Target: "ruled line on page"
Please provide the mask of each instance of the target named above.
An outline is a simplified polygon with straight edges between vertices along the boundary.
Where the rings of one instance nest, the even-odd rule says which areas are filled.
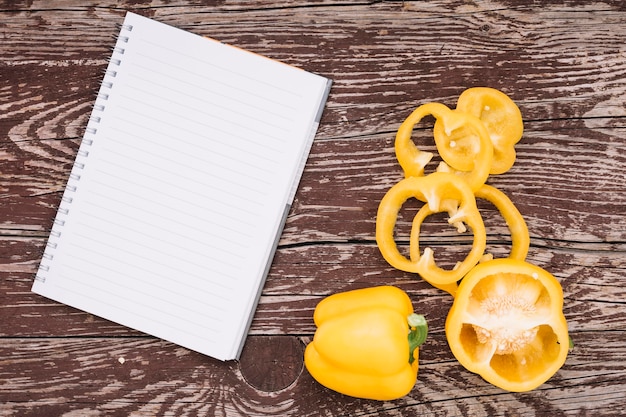
[[[111,279],[111,275],[104,275],[96,273],[93,268],[88,270],[71,265],[66,268],[79,273],[83,277],[88,277],[92,279],[75,278],[76,274],[68,275],[68,279],[75,283],[79,283],[93,291],[106,292],[115,296],[116,298],[125,300],[138,305],[151,308],[157,311],[161,314],[178,319],[184,319],[200,327],[204,327],[205,321],[209,320],[215,324],[219,324],[223,317],[220,313],[224,313],[224,310],[215,311],[208,313],[205,305],[207,301],[194,303],[197,307],[202,306],[202,308],[191,308],[192,303],[189,294],[181,294],[186,303],[180,303],[172,302],[176,298],[164,294],[161,296],[152,290],[148,296],[145,288],[140,290],[129,285],[128,280],[124,283],[119,282]],[[147,303],[144,301],[159,301],[158,308],[153,305]],[[182,316],[176,313],[184,313],[185,311],[193,314]],[[91,284],[95,282],[98,283],[98,287]],[[202,322],[196,319],[201,316]],[[94,277],[99,278],[94,281]],[[163,308],[167,306],[171,308]]]
[[[182,273],[178,269],[170,268],[173,273],[165,274],[167,265],[160,263],[156,268],[146,268],[135,262],[128,262],[119,257],[112,258],[105,264],[92,262],[103,254],[90,247],[84,246],[79,247],[73,246],[84,256],[76,258],[86,263],[90,263],[104,270],[120,275],[122,270],[124,276],[132,276],[134,281],[140,282],[147,287],[155,287],[173,294],[191,298],[197,302],[204,304],[205,309],[223,311],[212,303],[206,301],[220,299],[223,306],[231,302],[230,298],[225,296],[225,291],[235,291],[237,287],[232,286],[232,281],[217,280],[207,274],[199,275],[188,272]],[[172,286],[171,282],[175,277],[178,285]],[[123,269],[114,268],[113,265],[121,265]],[[202,282],[203,286],[195,285]]]
[[[216,64],[215,60],[209,61],[203,59],[196,55],[184,54],[178,49],[168,48],[162,44],[158,44],[146,38],[138,38],[137,42],[148,46],[152,49],[167,51],[169,57],[180,56],[202,65],[220,70],[227,78],[234,76],[251,81],[259,85],[263,85],[272,89],[297,98],[301,98],[300,93],[283,87],[279,84],[271,83],[266,80],[251,76],[251,74],[238,71],[231,67],[226,67]],[[172,64],[172,61],[166,61],[158,57],[165,55],[157,52],[153,56],[140,51],[144,50],[139,45],[137,55],[149,60],[155,61],[161,65],[167,65],[173,67],[178,72],[193,73],[198,76],[205,77],[207,73],[195,73],[188,68]],[[267,95],[259,95],[253,94],[259,98],[287,108],[286,102],[269,99]],[[245,90],[234,84],[230,84],[231,87],[245,94],[251,94],[249,90]],[[247,54],[256,58],[268,59],[264,57],[244,51]],[[216,42],[218,47],[223,47],[227,45]],[[301,71],[295,67],[289,67],[294,70]],[[199,39],[206,42],[212,40],[206,39]]]
[[[203,293],[207,295],[205,301],[210,300],[220,299],[224,306],[233,301],[225,295],[237,290],[232,281],[221,279],[223,275],[219,274],[212,276],[206,273],[206,268],[198,269],[202,274],[188,270],[183,271],[168,264],[163,262],[155,261],[151,258],[147,257],[142,257],[147,261],[146,263],[130,262],[121,257],[116,257],[103,264],[109,267],[116,273],[121,273],[122,270],[112,268],[112,264],[119,264],[125,267],[123,270],[125,276],[131,276],[130,272],[126,272],[126,267],[130,266],[133,269],[160,279],[164,282],[170,280],[173,275],[178,276],[179,284],[178,289],[190,289],[194,294]],[[87,263],[91,263],[97,266],[104,267],[102,263],[96,263],[95,261],[104,255],[92,247],[82,246],[75,244],[69,244],[75,248],[75,254],[83,254],[83,256],[76,256],[74,260],[82,261]],[[107,245],[99,244],[109,249],[120,249],[112,245]],[[207,286],[218,291],[209,291]],[[142,265],[149,265],[155,268],[148,268]],[[171,274],[165,274],[165,271],[171,271]],[[133,279],[136,279],[136,275],[132,275]],[[181,292],[182,296],[188,292]],[[206,308],[214,308],[214,306],[209,306]],[[175,290],[174,293],[180,293]]]
[[[119,251],[126,255],[131,255],[157,263],[161,265],[167,265],[157,260],[181,261],[190,266],[194,266],[202,268],[208,272],[213,272],[230,279],[238,281],[239,277],[230,272],[226,272],[229,268],[216,268],[211,264],[199,264],[187,257],[177,256],[168,251],[155,249],[155,245],[138,245],[142,250],[140,251],[130,250],[128,244],[135,244],[135,241],[129,239],[123,238],[118,235],[114,239],[110,239],[109,242],[116,242],[117,244],[124,245],[123,247],[110,245],[101,240],[92,238],[92,237],[83,233],[77,233],[75,235],[83,238],[92,244],[97,243]],[[102,229],[91,228],[97,231],[102,235],[111,235]],[[233,265],[229,265],[232,270]]]
[[[164,136],[162,140],[155,140],[153,135],[141,135],[113,127],[109,127],[110,130],[119,132],[126,139],[130,138],[133,140],[122,140],[114,135],[109,135],[106,140],[122,144],[126,147],[134,148],[148,155],[162,156],[162,152],[150,151],[154,148],[158,148],[166,152],[169,157],[164,159],[176,160],[171,155],[181,155],[181,160],[186,161],[185,165],[177,162],[180,166],[190,167],[194,169],[214,175],[215,168],[219,168],[221,172],[229,174],[228,179],[234,182],[240,182],[243,180],[254,183],[258,183],[266,186],[272,184],[269,180],[254,173],[248,165],[246,172],[233,169],[233,165],[232,155],[216,152],[211,147],[186,146],[191,143],[181,138],[172,139]],[[214,158],[208,159],[205,152],[200,153],[191,151],[192,150],[199,149],[203,151],[209,151],[211,156],[230,157],[229,163],[223,163],[219,162]],[[197,169],[198,164],[202,164],[214,168],[210,171]],[[148,130],[152,133],[159,134],[157,130]],[[139,141],[145,145],[140,146],[135,143]],[[188,162],[195,161],[194,165]],[[224,174],[221,178],[227,178]],[[150,136],[151,140],[145,137]],[[206,138],[208,142],[211,138]]]
[[[194,109],[186,113],[196,113],[198,118],[182,112],[173,112],[171,108],[165,108],[158,105],[156,101],[148,102],[135,96],[127,94],[120,94],[123,98],[142,106],[119,106],[129,113],[151,118],[174,128],[170,133],[175,133],[181,130],[192,132],[205,139],[208,132],[215,131],[223,136],[215,135],[211,137],[236,138],[238,141],[218,141],[221,145],[230,147],[244,154],[259,155],[246,147],[236,146],[244,144],[255,147],[264,152],[271,151],[275,154],[281,154],[282,148],[276,147],[268,147],[267,142],[262,140],[264,138],[283,143],[286,141],[277,136],[277,131],[272,128],[270,136],[267,131],[253,129],[247,126],[246,121],[243,117],[238,121],[228,121],[232,125],[228,128],[222,127],[216,123],[208,123],[204,119],[209,117],[224,123],[224,119],[220,118],[215,115]],[[199,125],[201,129],[193,129],[179,123],[171,124],[171,118],[179,118],[191,124]],[[235,133],[236,129],[244,129],[250,132],[246,135]],[[160,111],[168,119],[155,118]],[[276,161],[264,155],[262,158],[265,162],[269,161],[276,162]],[[139,107],[143,110],[153,109],[149,112],[139,112]],[[215,147],[215,139],[211,144]],[[173,135],[169,137],[177,137]]]
[[[168,252],[156,250],[151,246],[143,246],[139,245],[143,251],[132,251],[122,248],[119,244],[136,243],[127,239],[120,239],[119,236],[107,242],[92,237],[80,232],[74,234],[88,243],[95,243],[106,248],[114,250],[122,255],[148,261],[160,266],[169,268],[169,264],[162,262],[164,259],[171,260],[175,258],[183,261],[185,266],[176,268],[186,273],[186,267],[194,266],[199,270],[216,273],[221,277],[224,277],[234,281],[240,281],[240,277],[236,276],[232,272],[227,272],[223,269],[219,269],[213,268],[210,264],[206,263],[200,264],[186,258],[178,256],[174,256]],[[81,246],[73,242],[68,245],[72,245],[79,250]],[[157,253],[160,256],[154,256],[148,252]],[[205,277],[195,276],[199,278],[205,279]],[[115,244],[110,243],[115,241]]]
[[[285,101],[281,101],[276,99],[273,99],[271,94],[267,94],[265,89],[263,94],[253,93],[254,89],[245,88],[245,89],[233,84],[227,84],[222,81],[221,83],[237,93],[235,94],[252,96],[256,100],[261,100],[267,104],[281,107],[287,110],[295,110],[295,108],[289,104],[285,104]],[[177,74],[184,73],[190,74],[205,80],[212,81],[205,76],[207,74],[201,74],[189,71],[188,68],[172,64],[171,62],[158,59],[151,57],[146,54],[138,51],[136,54],[144,59],[154,61],[155,65],[171,67]],[[257,83],[258,79],[248,77],[247,79]],[[233,73],[226,73],[227,76],[231,76]],[[281,89],[277,89],[286,92],[288,90]]]
[[[188,195],[195,196],[208,196],[198,191],[205,190],[208,192],[214,192],[219,191],[223,193],[223,197],[232,197],[234,201],[229,201],[226,207],[242,207],[241,211],[245,211],[249,214],[255,214],[254,207],[260,208],[263,205],[261,201],[252,199],[245,193],[234,193],[230,190],[217,188],[209,184],[201,183],[201,189],[188,187],[184,182],[180,182],[169,179],[166,180],[160,177],[147,175],[145,172],[138,169],[130,168],[126,165],[103,159],[101,165],[107,165],[121,172],[134,176],[135,180],[127,179],[127,182],[141,186],[149,187],[145,181],[146,178],[162,184],[159,185],[175,188]],[[97,170],[106,175],[115,176],[115,174],[111,174],[102,167]],[[159,195],[163,195],[163,189],[156,189],[152,188],[153,191],[157,191]],[[213,197],[210,201],[219,201]],[[144,182],[140,181],[141,177],[144,177]],[[122,175],[117,177],[124,180]]]
[[[121,159],[132,160],[133,166],[139,168],[139,164],[152,168],[158,167],[160,172],[164,174],[170,174],[177,179],[187,181],[198,184],[203,187],[209,186],[212,188],[220,191],[232,193],[232,189],[220,188],[213,182],[208,180],[217,180],[227,186],[242,189],[247,193],[255,194],[259,196],[265,195],[265,189],[272,184],[268,179],[244,174],[237,176],[222,174],[225,170],[220,166],[218,171],[208,160],[203,168],[199,168],[198,165],[191,164],[188,160],[184,159],[180,162],[170,156],[165,156],[131,144],[110,137],[106,139],[112,142],[116,142],[120,144],[117,151],[108,147],[103,151],[117,156]],[[129,150],[135,150],[138,155],[131,158],[128,153]],[[239,173],[240,171],[229,170],[227,174]],[[174,165],[178,166],[178,169],[164,168]]]
[[[246,185],[241,186],[230,181],[226,184],[219,185],[215,182],[207,181],[206,178],[200,178],[180,173],[194,170],[191,166],[183,170],[173,170],[165,168],[165,165],[158,165],[156,161],[136,158],[132,159],[128,158],[125,153],[106,148],[100,151],[118,157],[114,159],[109,158],[104,160],[108,164],[129,173],[133,173],[134,177],[138,179],[141,177],[146,180],[153,180],[168,184],[180,189],[188,189],[188,187],[183,187],[179,184],[186,184],[191,185],[196,184],[199,188],[191,190],[193,194],[197,194],[202,189],[209,191],[222,193],[221,195],[230,197],[243,203],[250,204],[251,199],[255,202],[251,205],[259,206],[263,205],[255,198],[259,198],[266,194],[269,183],[266,182],[265,189],[259,187],[256,189],[252,189]],[[121,160],[128,159],[132,164],[132,169]],[[153,172],[158,170],[159,175],[151,175],[147,172]],[[147,170],[141,170],[142,166],[151,169]],[[251,196],[248,194],[254,194],[258,197]],[[136,182],[141,185],[141,180]],[[169,176],[161,174],[171,174]],[[163,178],[168,178],[168,180],[163,180]],[[113,162],[115,160],[120,162]]]
[[[119,300],[123,300],[131,303],[135,300],[130,300],[110,291],[99,290],[95,295],[92,287],[86,286],[86,291],[78,291],[76,287],[84,284],[81,280],[77,280],[68,275],[61,275],[64,279],[57,287],[67,292],[75,294],[82,300],[89,299],[93,302],[111,309],[121,311],[132,316],[138,317],[145,321],[165,327],[170,329],[177,333],[182,334],[211,343],[215,343],[216,339],[204,336],[207,333],[220,334],[222,329],[210,327],[203,324],[196,324],[194,331],[184,330],[180,327],[187,327],[190,322],[187,317],[183,317],[170,315],[177,320],[173,322],[168,321],[157,320],[154,314],[148,315],[146,310],[156,312],[161,312],[155,306],[148,304],[142,305],[145,310],[141,310],[125,307],[126,303],[122,304],[113,301]],[[63,284],[68,281],[74,284],[72,286]],[[105,298],[101,294],[108,294]],[[144,311],[143,315],[138,311]],[[103,299],[109,300],[105,303]]]
[[[238,206],[233,206],[213,199],[208,200],[206,204],[201,204],[197,198],[190,200],[175,199],[205,212],[207,216],[200,216],[189,211],[182,211],[177,207],[162,202],[143,195],[139,198],[144,203],[149,203],[153,205],[162,207],[180,214],[178,217],[184,217],[195,220],[213,227],[217,226],[221,229],[230,233],[236,233],[243,238],[247,238],[252,237],[248,230],[256,225],[247,217],[256,214],[244,208],[237,210]],[[134,193],[128,190],[113,186],[109,183],[95,178],[92,182],[113,192],[103,192],[93,191],[89,194],[97,196],[130,205],[127,200],[112,197],[116,195],[124,194],[130,197],[137,197]],[[129,181],[127,177],[103,172],[103,174],[124,182]],[[211,207],[221,204],[226,208],[231,209],[227,212],[222,210],[215,210]],[[178,218],[175,223],[189,227],[195,227],[188,223],[180,221]],[[240,215],[234,215],[234,212],[240,212]],[[239,225],[243,227],[235,228],[234,225]],[[158,192],[159,190],[153,189],[152,191]],[[135,183],[129,182],[130,186]],[[172,221],[171,217],[167,220]]]
[[[170,239],[174,237],[178,238],[180,242],[191,243],[195,243],[194,249],[188,248],[185,250],[190,254],[194,253],[198,255],[211,260],[219,264],[231,267],[238,266],[236,262],[232,264],[226,261],[227,256],[232,257],[234,261],[241,261],[241,256],[232,254],[231,250],[235,247],[239,248],[243,251],[247,250],[248,246],[243,242],[245,238],[234,240],[227,235],[220,235],[213,233],[202,233],[207,237],[203,240],[189,236],[191,234],[185,234],[165,227],[166,223],[168,226],[172,223],[168,218],[158,214],[152,213],[148,213],[143,209],[144,218],[141,218],[130,215],[128,211],[118,211],[113,209],[108,206],[97,205],[90,202],[84,202],[85,207],[91,206],[99,212],[106,212],[114,215],[116,219],[123,220],[119,222],[113,222],[110,215],[108,216],[104,213],[103,216],[94,215],[92,210],[89,214],[89,218],[100,220],[107,223],[112,226],[120,226],[124,228],[126,232],[131,231],[137,234],[150,238],[152,243],[159,241],[167,242],[164,238]],[[143,221],[147,214],[165,221],[155,226],[152,222]],[[111,235],[110,230],[105,230],[99,229],[90,224],[84,223],[84,227],[92,229],[101,233]],[[138,224],[144,224],[152,233],[143,232],[134,227],[132,227]],[[176,224],[192,229],[194,227],[188,223],[184,223],[175,221]],[[195,249],[198,246],[204,247],[208,251],[202,251]],[[218,251],[221,255],[213,255],[214,251]],[[231,247],[226,248],[226,243],[229,243]],[[113,237],[120,239],[119,235],[114,235]]]
[[[119,132],[121,135],[132,136],[145,141],[152,146],[152,143],[145,137],[156,136],[162,139],[153,142],[166,149],[163,143],[179,144],[181,148],[194,149],[200,151],[195,154],[210,158],[205,161],[210,164],[217,157],[226,161],[217,165],[221,168],[239,176],[250,177],[256,176],[263,177],[276,172],[261,164],[254,164],[247,161],[245,163],[246,173],[241,169],[234,169],[244,163],[241,158],[235,159],[233,153],[220,150],[211,139],[211,138],[190,130],[186,131],[191,134],[193,138],[188,138],[183,134],[178,134],[173,141],[171,136],[165,136],[163,132],[155,128],[149,128],[145,126],[141,126],[141,132],[131,132],[130,129],[123,129],[119,127],[109,127],[109,129]],[[124,117],[119,117],[118,120],[128,125],[129,128],[135,126],[136,120],[131,120]],[[265,178],[261,181],[268,181]]]
[[[251,152],[246,148],[241,146],[237,146],[233,143],[228,143],[221,141],[220,144],[228,147],[237,152],[234,153],[224,153],[223,155],[230,157],[235,164],[241,164],[243,158],[239,159],[232,158],[235,156],[246,155],[256,160],[254,164],[251,160],[246,160],[245,163],[259,171],[272,172],[263,165],[270,161],[274,165],[280,164],[280,160],[276,159],[270,159],[257,153]],[[187,132],[192,134],[200,138],[207,139],[206,132],[204,135],[193,129],[187,128],[160,118],[153,113],[142,113],[131,107],[120,105],[118,108],[125,111],[130,114],[135,114],[158,124],[168,126],[173,129],[172,132],[176,132],[176,136],[182,136],[182,133]],[[126,119],[130,124],[134,122],[137,126],[137,122],[130,119]],[[224,131],[221,134],[230,135],[230,132]]]
[[[220,101],[219,110],[224,111],[235,116],[235,119],[226,119],[232,123],[241,123],[242,119],[241,115],[246,114],[244,121],[248,122],[252,121],[263,124],[271,128],[286,131],[285,126],[292,122],[292,118],[286,116],[284,112],[273,110],[273,107],[269,106],[264,107],[254,106],[248,101],[241,99],[235,99],[240,95],[230,92],[220,92],[214,88],[210,89],[190,82],[187,80],[164,73],[147,66],[143,66],[135,63],[134,66],[140,68],[145,72],[150,72],[158,76],[157,80],[163,79],[166,83],[160,83],[152,81],[149,83],[151,87],[158,87],[159,90],[166,90],[176,94],[183,94],[182,88],[172,88],[172,81],[182,84],[185,84],[192,88],[194,95],[185,94],[185,100],[193,99],[196,103],[195,107],[188,102],[183,102],[172,100],[169,101],[182,107],[193,109],[203,108],[206,104],[217,106],[214,100],[217,95]],[[155,97],[161,97],[153,92],[136,86],[145,81],[145,76],[139,77],[133,74],[128,74],[128,78],[134,79],[133,89],[146,95],[151,95]],[[233,102],[238,106],[227,105],[227,102]],[[202,91],[207,95],[201,96],[197,95]],[[263,117],[264,114],[271,117]],[[271,121],[271,119],[279,119],[275,121]]]

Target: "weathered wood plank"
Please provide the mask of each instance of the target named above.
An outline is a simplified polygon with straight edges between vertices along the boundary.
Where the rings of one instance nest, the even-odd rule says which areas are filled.
[[[278,250],[252,324],[251,335],[312,335],[315,329],[312,319],[313,309],[322,298],[336,292],[377,285],[390,284],[398,286],[410,294],[416,310],[426,315],[433,329],[442,329],[452,300],[448,295],[431,287],[416,275],[395,270],[385,263],[374,244],[319,244]],[[626,270],[623,253],[608,251],[574,251],[558,248],[532,248],[528,260],[552,272],[562,283],[565,296],[564,311],[572,331],[626,332],[624,274]],[[36,262],[28,261],[24,263],[15,262],[11,270],[0,264],[0,272],[4,278],[0,283],[0,336],[9,337],[38,336],[42,337],[83,336],[96,337],[135,336],[141,333],[48,300],[30,292]]]
[[[542,126],[536,129],[529,122],[525,136],[517,147],[518,155],[516,163],[508,173],[490,178],[489,182],[507,193],[525,217],[533,237],[573,242],[626,243],[626,192],[623,187],[626,176],[626,143],[619,137],[621,129],[608,129],[611,135],[599,134],[572,126],[549,130]],[[342,140],[320,140],[314,144],[281,244],[324,240],[371,239],[377,204],[385,193],[402,175],[393,150],[393,134]],[[75,141],[36,140],[14,143],[5,143],[2,147],[7,158],[0,161],[0,169],[11,174],[3,176],[0,182],[8,207],[0,212],[0,228],[5,228],[7,233],[17,233],[15,224],[21,224],[25,233],[36,228],[42,231],[49,226],[73,160],[76,147]],[[420,135],[415,142],[423,149],[432,150],[432,140]],[[496,234],[507,234],[500,222],[494,224]],[[494,216],[485,215],[487,221]]]
[[[553,379],[536,391],[521,394],[507,393],[484,382],[481,378],[466,371],[453,359],[442,334],[433,335],[420,351],[421,365],[418,382],[412,392],[401,400],[385,403],[349,398],[326,389],[314,382],[302,365],[300,356],[280,358],[282,367],[294,366],[287,372],[293,380],[289,385],[283,380],[281,389],[255,388],[249,384],[250,375],[235,362],[222,363],[164,342],[145,338],[3,339],[0,345],[0,358],[4,358],[0,370],[0,380],[8,382],[0,394],[0,411],[5,415],[48,415],[73,412],[77,415],[183,415],[187,414],[249,416],[282,415],[316,416],[323,415],[366,415],[389,416],[401,415],[452,416],[479,415],[534,415],[573,416],[617,415],[626,391],[621,381],[626,374],[625,346],[619,333],[582,333],[588,337],[582,338],[564,366]],[[242,362],[273,360],[271,355],[259,353],[277,343],[271,339],[253,336],[251,346],[258,348],[253,351],[244,350]],[[282,336],[301,346],[309,341]],[[277,366],[268,366],[276,373],[281,372]],[[601,387],[608,385],[615,387],[608,391]]]
[[[320,132],[322,138],[392,130],[418,102],[425,99],[452,102],[462,89],[477,84],[501,88],[523,106],[527,120],[581,117],[598,105],[620,112],[609,116],[624,116],[624,110],[609,104],[625,94],[621,78],[625,67],[620,43],[626,36],[618,1],[571,8],[548,4],[540,8],[506,7],[496,2],[483,7],[457,2],[424,3],[391,2],[371,5],[345,5],[305,7],[287,7],[281,11],[257,9],[237,11],[237,25],[232,25],[233,11],[186,6],[136,10],[174,25],[258,52],[333,78],[335,85]],[[59,85],[87,79],[94,91],[100,77],[92,76],[105,66],[112,35],[123,11],[123,3],[119,10],[95,7],[49,9],[40,11],[4,14],[3,24],[9,40],[18,38],[20,42],[6,42],[0,48],[6,70],[20,71],[25,66],[35,65],[43,73],[36,79],[55,83],[54,70]],[[588,80],[600,88],[594,90]],[[87,98],[80,105],[91,103]]]

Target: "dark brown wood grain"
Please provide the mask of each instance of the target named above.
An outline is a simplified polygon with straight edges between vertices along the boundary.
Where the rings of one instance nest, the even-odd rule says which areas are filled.
[[[100,2],[0,0],[0,416],[200,415],[239,416],[287,415],[302,416],[619,416],[626,405],[626,9],[622,1],[389,1],[216,1],[202,2],[125,0]],[[266,283],[241,359],[224,363],[35,295],[29,290],[119,25],[126,9],[330,77],[334,82],[316,139]],[[520,106],[524,119],[524,137],[516,147],[518,160],[508,173],[488,179],[510,197],[526,220],[532,240],[528,260],[552,272],[562,284],[565,297],[564,311],[575,346],[562,369],[549,382],[528,393],[507,393],[463,369],[449,351],[444,332],[445,318],[453,299],[414,275],[396,270],[383,261],[374,239],[376,209],[383,194],[403,176],[394,154],[393,139],[399,124],[417,105],[434,100],[453,107],[460,92],[471,86],[489,86],[503,90]],[[314,381],[303,366],[302,352],[316,330],[311,316],[318,301],[335,292],[390,283],[408,292],[416,309],[429,319],[430,336],[420,351],[420,371],[415,389],[405,398],[389,402],[362,401],[332,392]],[[468,251],[473,238],[430,218],[419,244],[433,247],[440,262],[450,263]],[[488,234],[488,250],[496,256],[507,256],[510,234],[500,215],[489,204],[480,203]],[[419,149],[435,149],[427,120],[413,132]],[[405,251],[411,214],[415,207],[407,207],[399,223],[399,244]]]

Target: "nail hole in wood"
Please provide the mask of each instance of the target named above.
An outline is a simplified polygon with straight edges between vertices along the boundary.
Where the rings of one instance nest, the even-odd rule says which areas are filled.
[[[299,376],[303,368],[303,345],[295,336],[254,336],[248,338],[241,355],[239,363],[241,373],[248,384],[256,389],[267,392],[273,392],[281,390],[292,384]]]

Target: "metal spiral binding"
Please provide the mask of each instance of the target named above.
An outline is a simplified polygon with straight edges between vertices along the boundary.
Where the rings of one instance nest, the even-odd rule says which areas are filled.
[[[49,272],[51,266],[45,263],[54,259],[54,252],[58,247],[57,239],[61,237],[62,229],[66,223],[66,218],[69,214],[71,205],[74,199],[73,195],[78,189],[82,171],[86,166],[86,161],[89,156],[89,148],[93,146],[97,138],[98,126],[105,116],[106,103],[114,86],[114,81],[118,73],[117,67],[121,66],[122,58],[126,50],[123,45],[129,42],[130,37],[122,34],[124,31],[131,32],[133,28],[132,25],[119,24],[120,32],[116,44],[112,49],[112,54],[107,68],[104,73],[104,77],[99,90],[80,146],[67,183],[51,230],[50,235],[42,256],[42,261],[35,277],[36,281],[45,283],[46,278],[42,273]]]

